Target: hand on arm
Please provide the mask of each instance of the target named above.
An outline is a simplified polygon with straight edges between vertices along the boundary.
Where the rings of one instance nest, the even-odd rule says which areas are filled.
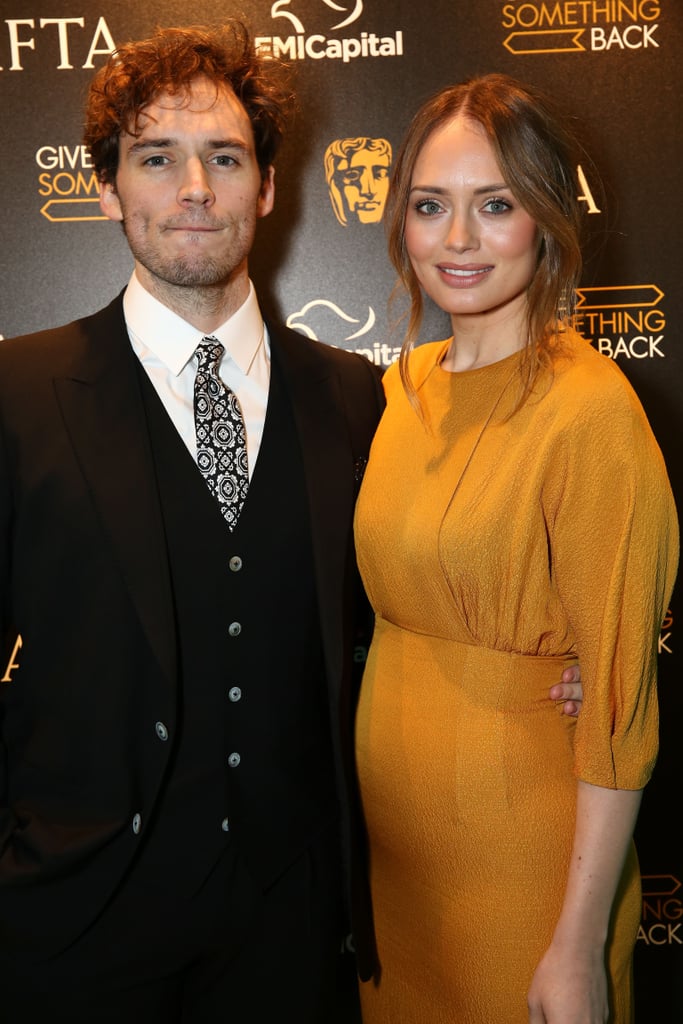
[[[581,676],[580,665],[576,664],[564,670],[561,677],[561,682],[550,688],[549,695],[550,699],[561,703],[563,713],[576,718],[580,713],[583,696],[583,690],[581,682]]]
[[[605,1024],[609,1016],[605,962],[605,946],[613,902],[635,825],[643,791],[613,790],[578,782],[577,813],[573,850],[562,910],[550,945],[536,969],[528,994],[529,1024]]]

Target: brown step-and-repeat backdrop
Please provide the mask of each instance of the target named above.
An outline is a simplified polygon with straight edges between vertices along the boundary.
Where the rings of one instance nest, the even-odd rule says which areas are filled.
[[[1,335],[9,337],[68,321],[101,307],[124,286],[132,266],[119,227],[103,220],[97,205],[97,184],[80,137],[83,99],[90,76],[118,43],[149,34],[157,25],[215,24],[228,14],[244,14],[263,48],[293,65],[299,102],[298,116],[278,162],[276,211],[261,226],[251,268],[264,308],[307,335],[362,352],[381,365],[395,358],[401,341],[386,307],[394,279],[386,258],[381,218],[392,158],[411,112],[434,90],[471,74],[498,70],[539,85],[560,99],[576,117],[607,190],[604,202],[588,168],[581,168],[582,197],[591,215],[592,241],[579,299],[582,331],[601,352],[618,362],[638,390],[665,455],[679,504],[683,504],[681,438],[683,291],[681,232],[683,2],[676,0],[264,0],[234,4],[226,0],[154,0],[3,0],[0,27],[0,85],[3,213]],[[655,777],[647,791],[637,833],[645,896],[636,958],[639,1022],[683,1020],[683,845],[680,840],[683,706],[678,600],[675,596],[660,638],[662,749]],[[434,312],[428,313],[423,338],[446,337],[448,324]]]

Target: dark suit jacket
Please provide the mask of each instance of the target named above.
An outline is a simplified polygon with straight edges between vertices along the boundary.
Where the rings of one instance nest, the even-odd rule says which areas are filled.
[[[177,674],[174,618],[161,515],[141,397],[119,297],[105,309],[73,325],[0,343],[0,599],[2,635],[22,634],[20,665],[11,682],[0,686],[0,942],[30,949],[78,935],[97,913],[131,862],[138,840],[132,815],[140,806],[152,810],[162,789],[168,754],[164,745],[150,742],[148,707],[173,707]],[[322,636],[339,781],[350,788],[344,803],[356,810],[352,756],[352,723],[355,700],[353,649],[366,609],[361,598],[353,551],[352,514],[359,481],[383,403],[379,374],[361,357],[313,342],[292,331],[269,324],[273,357],[286,381],[300,439],[306,474]],[[355,892],[360,970],[365,977],[371,969],[372,952],[362,874],[357,874]],[[347,836],[357,855],[363,843],[355,829],[351,837]]]

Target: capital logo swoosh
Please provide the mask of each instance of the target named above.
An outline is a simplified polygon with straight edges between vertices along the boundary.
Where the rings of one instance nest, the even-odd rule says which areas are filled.
[[[368,314],[364,323],[344,311],[337,304],[323,298],[309,301],[299,310],[287,316],[286,325],[315,340],[320,340],[321,336],[333,343],[352,341],[368,333],[375,325],[376,319],[373,308],[368,306]],[[327,322],[323,325],[321,314],[326,314],[325,318]],[[351,333],[347,333],[350,327]]]
[[[343,28],[355,21],[359,18],[363,10],[363,0],[356,0],[354,5],[340,5],[331,0],[323,0],[324,5],[337,12],[347,14],[346,18],[332,26],[332,30]],[[292,0],[277,0],[271,6],[271,18],[285,18],[290,21],[295,31],[299,33],[305,33],[304,24],[296,14],[289,10]]]
[[[339,29],[345,27],[359,18],[363,10],[363,0],[356,0],[355,6],[346,19],[333,26],[332,29]],[[322,0],[326,5],[332,9],[339,12],[346,12],[348,7],[333,2],[333,0]]]

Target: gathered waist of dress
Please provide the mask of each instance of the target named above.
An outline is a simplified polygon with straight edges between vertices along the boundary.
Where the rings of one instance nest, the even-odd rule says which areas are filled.
[[[373,640],[376,652],[382,652],[383,661],[398,659],[396,667],[400,664],[404,678],[417,675],[426,673],[433,677],[440,677],[451,685],[462,685],[472,694],[477,691],[480,699],[486,695],[485,702],[499,704],[502,697],[505,707],[528,707],[530,700],[548,702],[548,687],[560,682],[562,671],[569,666],[577,663],[577,657],[571,653],[545,656],[506,651],[482,645],[430,634],[419,633],[377,616]]]

